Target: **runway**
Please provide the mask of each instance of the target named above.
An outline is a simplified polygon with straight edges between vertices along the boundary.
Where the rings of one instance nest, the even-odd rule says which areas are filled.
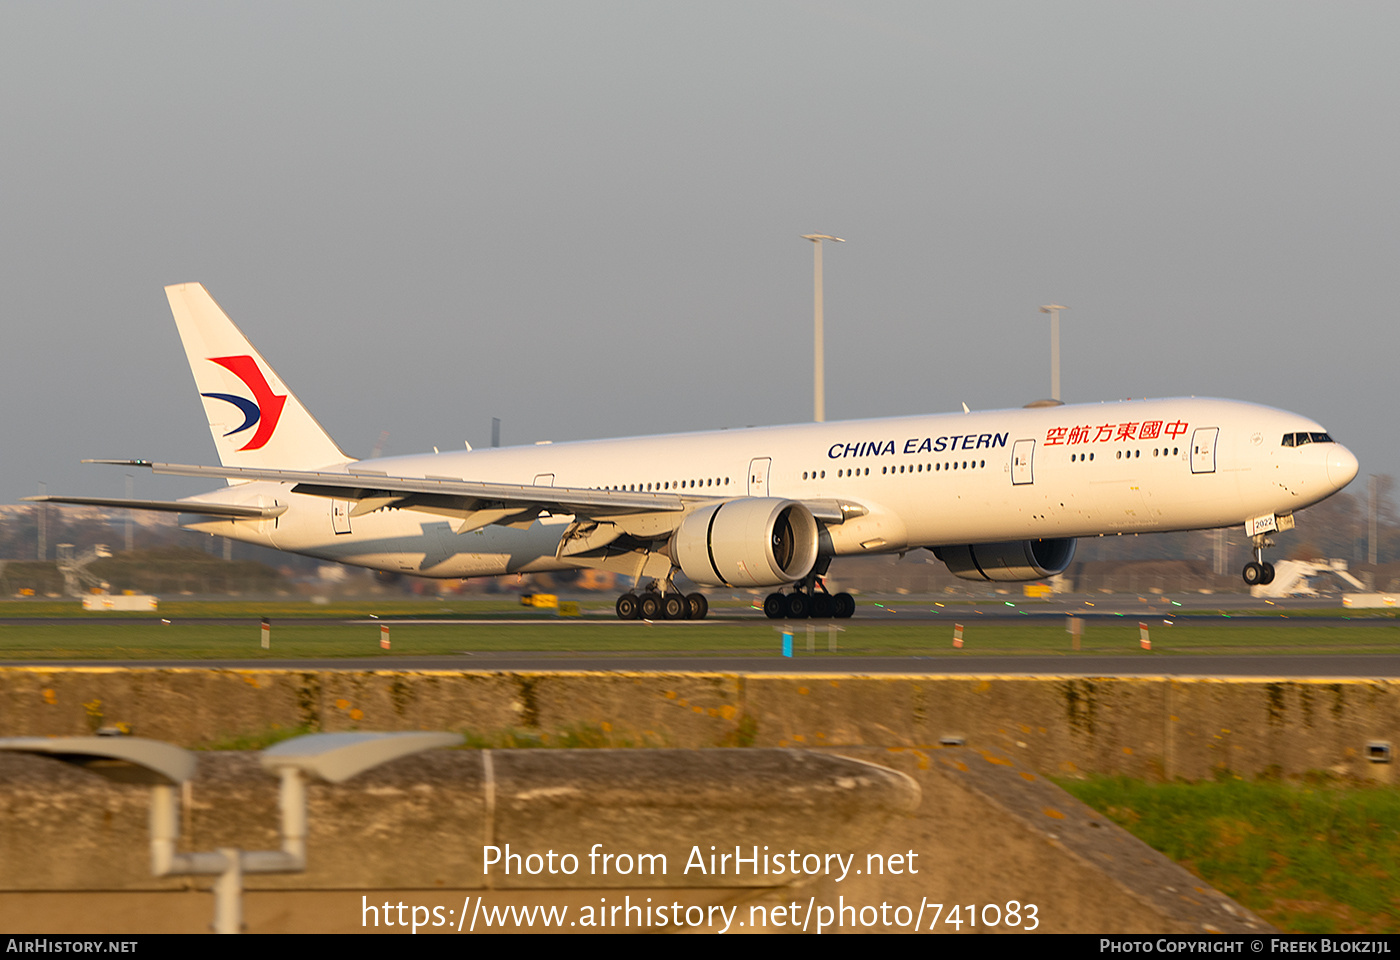
[[[1080,596],[1023,604],[1016,601],[942,606],[932,598],[863,599],[852,620],[772,621],[751,607],[716,607],[704,621],[621,621],[599,611],[580,617],[560,617],[544,610],[458,616],[449,608],[437,615],[381,618],[319,616],[274,618],[276,625],[392,625],[477,626],[543,628],[576,637],[582,647],[602,628],[635,638],[643,630],[645,650],[617,651],[460,651],[413,655],[393,653],[345,658],[288,659],[0,660],[0,667],[230,669],[389,671],[553,671],[777,673],[828,673],[854,675],[981,675],[985,676],[1309,678],[1400,679],[1400,630],[1396,631],[1395,651],[1336,653],[1255,652],[1244,645],[1212,654],[1164,649],[1142,651],[1132,644],[1120,652],[1050,653],[1043,652],[980,654],[948,648],[945,636],[955,622],[980,628],[1066,621],[1071,614],[1093,625],[1116,621],[1131,630],[1139,620],[1152,627],[1168,622],[1271,627],[1285,633],[1300,628],[1352,629],[1400,626],[1392,613],[1348,611],[1334,599],[1299,598],[1271,603],[1244,595],[1182,597],[1189,607],[1157,595],[1088,598]],[[777,656],[778,638],[773,634],[771,652],[668,649],[668,636],[682,637],[696,628],[750,630],[761,625],[792,628],[794,657]],[[875,655],[864,652],[838,628],[881,623],[913,627],[928,625],[939,638],[937,647],[919,655]],[[256,618],[114,618],[112,624],[245,625],[255,628]],[[91,617],[0,618],[2,624],[95,623]],[[837,644],[851,643],[849,651],[828,652],[832,626]]]

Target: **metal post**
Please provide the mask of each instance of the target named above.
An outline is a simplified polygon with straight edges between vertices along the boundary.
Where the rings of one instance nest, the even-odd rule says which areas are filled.
[[[1378,557],[1378,476],[1370,475],[1368,479],[1369,501],[1368,536],[1368,562],[1372,565],[1376,565]]]
[[[37,560],[44,562],[47,558],[46,526],[47,516],[47,504],[39,501],[36,505],[37,517]],[[46,483],[39,482],[39,492],[41,496],[46,495]]]
[[[814,245],[814,422],[821,422],[825,421],[824,400],[824,328],[823,305],[822,240],[831,240],[837,242],[845,242],[842,238],[826,235],[803,235],[803,238],[812,241]]]
[[[217,854],[224,858],[225,867],[214,885],[215,904],[214,929],[215,934],[240,934],[242,929],[242,868],[241,851],[235,847],[218,848]]]
[[[822,246],[820,241],[814,241],[814,422],[824,422],[824,334],[822,264]]]
[[[1042,305],[1039,312],[1051,314],[1051,399],[1061,400],[1060,351],[1059,312],[1067,307],[1058,304]]]

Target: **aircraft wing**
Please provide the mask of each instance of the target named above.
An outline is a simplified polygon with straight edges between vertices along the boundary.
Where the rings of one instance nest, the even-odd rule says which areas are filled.
[[[263,507],[188,500],[168,501],[107,498],[55,496],[44,495],[21,498],[26,501],[69,504],[192,514],[223,517],[234,519],[272,519],[286,512],[287,506],[283,505]]]
[[[670,530],[693,504],[723,499],[710,496],[682,496],[674,493],[625,491],[482,482],[442,477],[399,477],[352,466],[346,472],[286,470],[243,467],[187,465],[143,461],[94,460],[89,462],[150,468],[156,474],[288,483],[296,493],[357,502],[348,514],[351,518],[389,507],[459,517],[458,534],[492,524],[527,527],[543,513],[622,522],[629,532]],[[818,520],[838,524],[866,513],[865,507],[845,500],[813,500],[804,502]],[[213,509],[190,508],[190,501],[177,501],[175,507],[152,507],[238,517],[237,510],[248,510],[247,517],[269,517],[286,510],[286,506]],[[677,514],[674,521],[627,523],[627,519],[649,514]],[[105,505],[138,508],[136,501],[100,501]],[[96,499],[64,498],[61,502],[99,503]]]
[[[385,507],[437,509],[454,514],[495,512],[500,520],[532,511],[535,517],[542,512],[600,517],[638,513],[685,512],[687,502],[714,498],[685,498],[672,494],[480,482],[441,477],[392,477],[382,472],[352,468],[347,472],[285,470],[240,467],[169,464],[141,460],[127,461],[98,460],[89,462],[146,467],[158,474],[225,479],[257,480],[294,484],[291,492],[359,502],[351,517]]]

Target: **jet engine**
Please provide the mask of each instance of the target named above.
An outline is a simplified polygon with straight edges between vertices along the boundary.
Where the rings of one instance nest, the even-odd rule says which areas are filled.
[[[811,511],[800,502],[774,498],[744,498],[705,506],[688,515],[673,535],[670,545],[671,557],[689,579],[699,584],[751,587],[775,586],[799,581],[810,573],[817,559],[819,527]]]
[[[1077,542],[1073,539],[1043,539],[933,548],[934,555],[944,563],[953,574],[964,579],[982,581],[1032,581],[1063,572],[1073,560]]]

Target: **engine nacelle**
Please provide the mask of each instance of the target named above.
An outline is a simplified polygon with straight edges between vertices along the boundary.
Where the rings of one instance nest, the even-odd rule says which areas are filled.
[[[1077,543],[1075,539],[1043,539],[935,548],[934,553],[954,575],[964,579],[982,581],[1034,581],[1063,572],[1073,560]]]
[[[811,512],[800,502],[774,498],[745,498],[705,506],[688,515],[673,535],[670,546],[672,559],[690,580],[703,585],[751,587],[775,586],[799,581],[810,573],[817,559],[819,527]]]

